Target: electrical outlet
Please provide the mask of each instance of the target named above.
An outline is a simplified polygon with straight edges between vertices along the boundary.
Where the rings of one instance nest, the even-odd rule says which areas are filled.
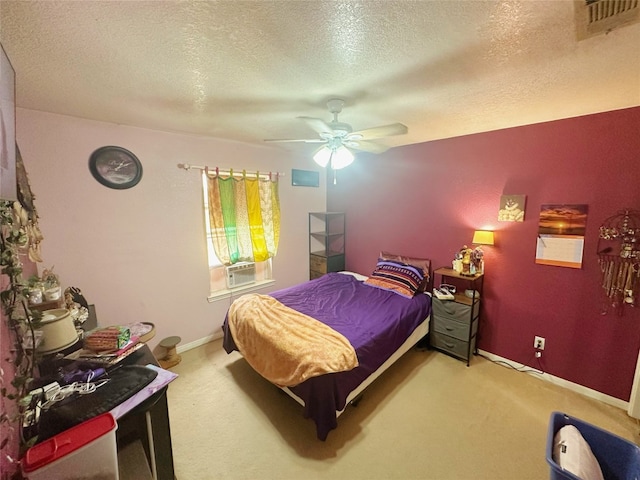
[[[544,350],[545,346],[545,339],[544,337],[536,336],[534,338],[534,348],[537,350]]]

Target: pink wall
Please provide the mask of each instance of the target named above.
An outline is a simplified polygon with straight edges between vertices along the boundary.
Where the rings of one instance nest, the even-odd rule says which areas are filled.
[[[226,297],[209,302],[209,274],[202,208],[202,183],[200,171],[178,169],[177,163],[286,173],[279,187],[282,220],[278,255],[273,262],[274,285],[264,288],[261,293],[299,283],[308,277],[308,244],[306,240],[308,233],[308,212],[323,209],[326,202],[326,188],[292,187],[290,176],[291,168],[311,168],[311,160],[268,145],[251,145],[208,137],[177,134],[89,120],[17,108],[18,143],[36,199],[44,241],[42,245],[43,267],[54,266],[64,286],[77,286],[89,302],[95,304],[99,323],[103,325],[126,324],[138,321],[154,322],[157,333],[150,343],[153,350],[163,338],[176,335],[181,337],[179,349],[222,334],[221,326],[230,302]],[[94,181],[88,167],[88,159],[92,151],[104,145],[118,145],[133,151],[144,165],[143,179],[136,187],[126,190],[111,190]],[[164,354],[164,349],[158,347],[155,353]]]
[[[538,335],[547,338],[542,363],[547,373],[626,401],[629,397],[640,343],[640,311],[629,309],[621,316],[600,314],[603,299],[596,253],[600,223],[623,208],[640,209],[640,107],[611,112],[395,148],[380,156],[360,155],[354,164],[338,174],[338,185],[328,187],[328,210],[347,212],[346,268],[366,274],[372,271],[380,249],[433,259],[433,266],[450,266],[453,255],[463,244],[470,243],[474,228],[493,227],[496,231],[496,246],[486,248],[485,296],[478,348],[523,364],[534,365],[533,336]],[[541,203],[587,204],[589,209],[582,270],[535,264],[537,224]],[[526,194],[526,220],[522,223],[496,222],[501,194]]]

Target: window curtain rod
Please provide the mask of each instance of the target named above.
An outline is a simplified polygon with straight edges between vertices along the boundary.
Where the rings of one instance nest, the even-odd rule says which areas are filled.
[[[276,175],[281,177],[285,177],[285,173],[279,172],[268,172],[248,171],[242,170],[238,171],[234,171],[234,169],[221,169],[217,167],[200,166],[180,163],[177,166],[182,169],[187,170],[187,171],[193,169],[204,170],[210,172],[215,172],[222,175],[237,176],[250,175],[270,177],[272,175]]]

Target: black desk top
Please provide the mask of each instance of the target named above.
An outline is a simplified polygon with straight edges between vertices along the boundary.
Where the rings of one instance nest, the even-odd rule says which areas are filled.
[[[148,345],[144,344],[143,346],[123,359],[122,361],[108,368],[107,371],[108,371],[115,367],[127,365],[146,365],[151,364],[156,366],[160,366],[159,365],[155,357],[152,353]]]
[[[108,382],[88,395],[79,395],[75,393],[55,404],[42,412],[39,423],[39,441],[96,415],[110,410],[125,401],[147,385],[155,376],[155,372],[143,367],[150,364],[158,366],[157,362],[146,343],[140,348],[133,352],[116,364],[108,367],[104,366]],[[65,374],[99,368],[98,364],[79,361],[73,361],[58,359],[51,365],[55,370],[55,376],[62,378]],[[153,406],[167,392],[165,388],[159,390],[122,416],[125,417],[145,411]],[[102,377],[94,380],[99,383]]]
[[[129,355],[120,362],[109,369],[106,370],[108,374],[110,370],[120,366],[131,365],[138,365],[145,366],[151,364],[151,365],[160,366],[146,343],[144,346]],[[122,418],[126,418],[149,409],[158,402],[158,401],[165,393],[168,388],[168,384],[140,404],[125,414]]]

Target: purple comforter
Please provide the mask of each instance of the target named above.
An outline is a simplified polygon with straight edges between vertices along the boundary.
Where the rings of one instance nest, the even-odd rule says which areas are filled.
[[[360,365],[349,372],[332,373],[312,378],[290,389],[305,402],[304,415],[313,419],[316,423],[318,439],[325,440],[330,430],[337,427],[336,412],[344,409],[348,395],[363,381],[383,364],[402,344],[429,314],[431,307],[430,296],[419,294],[410,299],[391,292],[367,285],[350,275],[329,273],[321,277],[296,286],[273,292],[269,294],[285,305],[325,323],[346,337],[355,349]],[[223,325],[224,337],[223,346],[228,353],[237,349],[225,320]]]

